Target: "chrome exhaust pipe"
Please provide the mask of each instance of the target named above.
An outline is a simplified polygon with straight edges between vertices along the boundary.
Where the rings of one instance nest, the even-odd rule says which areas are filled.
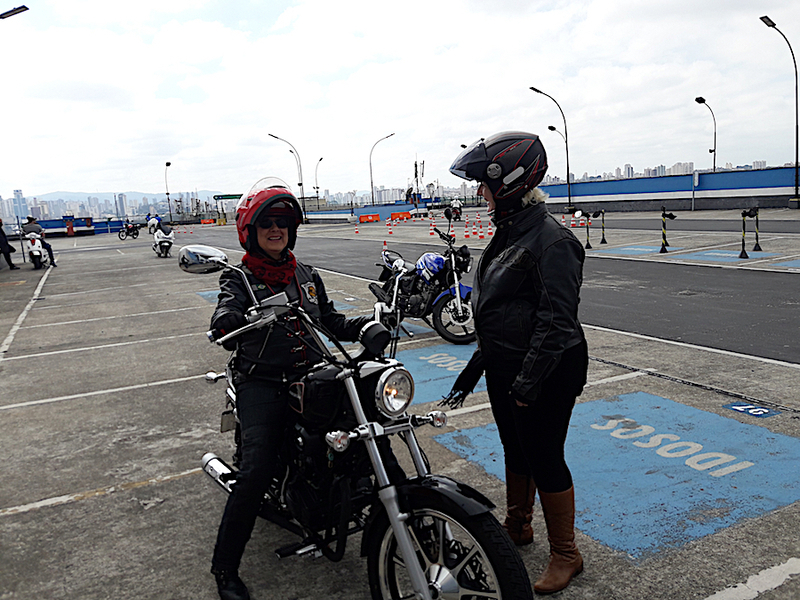
[[[215,454],[209,452],[202,456],[202,467],[204,472],[208,475],[229,494],[232,492],[232,488],[236,481],[236,477],[237,473],[227,464]]]

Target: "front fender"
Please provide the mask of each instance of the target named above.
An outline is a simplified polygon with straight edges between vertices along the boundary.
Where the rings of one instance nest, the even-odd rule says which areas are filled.
[[[468,300],[470,295],[472,291],[472,287],[466,285],[460,282],[459,283],[459,290],[462,300]],[[434,305],[443,297],[449,295],[455,295],[455,286],[452,286],[437,296],[433,303]]]
[[[431,504],[430,499],[436,497],[445,504],[464,511],[470,516],[477,516],[491,511],[496,507],[486,496],[470,486],[444,476],[432,474],[405,480],[397,486],[400,507],[403,512],[421,508]],[[371,512],[362,537],[361,556],[366,556],[372,536],[379,534],[374,529],[373,525],[385,515],[385,507],[379,501],[375,506],[376,510]]]

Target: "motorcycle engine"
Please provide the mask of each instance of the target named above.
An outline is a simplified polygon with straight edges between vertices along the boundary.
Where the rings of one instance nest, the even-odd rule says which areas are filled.
[[[435,286],[426,283],[422,278],[417,276],[413,278],[414,282],[412,290],[406,301],[405,312],[407,316],[416,318],[423,317],[426,313],[433,294],[436,290]]]

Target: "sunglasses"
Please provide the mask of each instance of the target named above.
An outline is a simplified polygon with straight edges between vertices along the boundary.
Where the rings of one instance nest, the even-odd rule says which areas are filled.
[[[273,224],[282,229],[287,229],[289,226],[287,219],[283,218],[277,218],[273,220],[272,218],[265,218],[260,220],[257,224],[258,228],[268,229],[272,228]]]

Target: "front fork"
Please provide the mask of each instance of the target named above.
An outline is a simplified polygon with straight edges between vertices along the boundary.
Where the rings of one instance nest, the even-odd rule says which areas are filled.
[[[399,548],[405,560],[407,571],[418,600],[432,600],[425,574],[418,560],[411,557],[416,557],[416,551],[410,534],[405,524],[410,515],[401,511],[399,504],[399,498],[396,486],[391,484],[374,436],[370,436],[363,440],[366,446],[375,474],[378,487],[378,495],[385,508]],[[367,427],[371,425],[367,419],[360,402],[359,395],[351,374],[343,379],[359,425]],[[412,430],[406,437],[416,467],[421,476],[427,473],[427,469]]]

